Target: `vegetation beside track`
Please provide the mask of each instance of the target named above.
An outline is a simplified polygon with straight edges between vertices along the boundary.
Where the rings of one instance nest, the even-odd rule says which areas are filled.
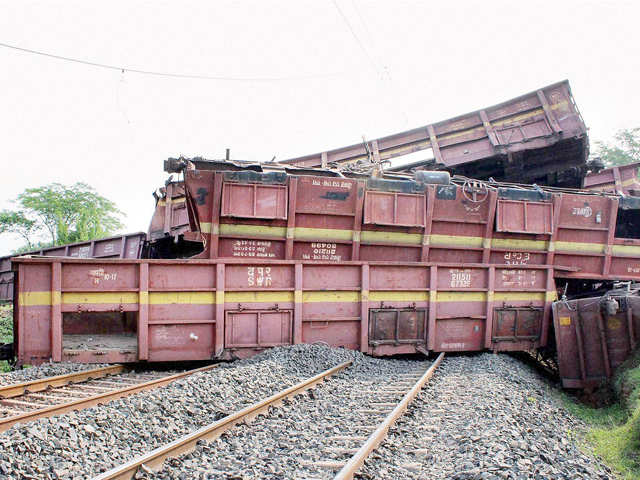
[[[13,341],[13,308],[11,304],[0,304],[0,343],[9,343]],[[5,372],[10,370],[10,367],[7,361],[0,361],[0,372]]]
[[[620,477],[625,480],[631,480],[640,479],[640,350],[618,370],[613,382],[613,387],[617,397],[617,402],[605,407],[594,408],[579,402],[563,393],[563,399],[565,405],[572,413],[587,423],[589,428],[585,438],[587,446],[603,459],[606,464],[620,473]]]

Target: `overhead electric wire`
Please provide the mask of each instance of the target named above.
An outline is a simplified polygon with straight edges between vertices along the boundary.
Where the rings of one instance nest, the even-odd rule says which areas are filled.
[[[368,51],[359,37],[356,33],[348,19],[342,10],[339,6],[336,0],[332,0],[335,7],[349,29],[352,35],[372,65],[375,71],[379,74],[381,74],[380,70],[375,61]]]
[[[10,44],[0,42],[0,47],[3,47],[23,52],[47,57],[69,62],[77,63],[104,69],[116,70],[123,73],[125,72],[163,77],[204,80],[223,81],[254,82],[273,82],[297,80],[304,80],[328,78],[344,75],[345,72],[324,74],[315,74],[294,76],[278,77],[246,77],[188,74],[148,70],[132,68],[79,59],[26,48]]]
[[[367,23],[364,19],[361,13],[356,0],[351,0],[352,6],[353,4],[354,9],[360,20],[369,43],[373,43],[373,37],[368,27]]]
[[[332,0],[333,4],[349,29],[352,35],[372,65],[374,69],[378,74],[381,82],[384,80],[384,74],[383,69],[379,68],[376,62],[367,49],[355,31],[351,23],[337,3],[337,0]],[[353,1],[353,6],[361,21],[366,32],[370,36],[368,28],[363,18],[358,9],[357,5]],[[395,105],[396,105],[404,119],[404,123],[408,124],[408,116],[398,101]],[[392,86],[394,86],[394,81],[387,67],[385,67],[388,79]],[[392,93],[397,97],[397,90]]]

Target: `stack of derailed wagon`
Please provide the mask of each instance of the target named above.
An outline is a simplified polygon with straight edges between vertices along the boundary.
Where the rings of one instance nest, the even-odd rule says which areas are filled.
[[[98,259],[36,256],[15,258],[15,356],[19,364],[50,361],[113,362],[193,360],[246,357],[271,346],[320,341],[377,355],[462,351],[537,351],[557,359],[564,386],[572,388],[597,388],[634,349],[640,325],[640,305],[633,282],[640,278],[640,198],[636,198],[637,168],[604,170],[589,162],[586,128],[565,81],[486,109],[432,125],[348,147],[280,162],[259,163],[195,158],[166,160],[165,171],[180,174],[156,195],[156,208],[142,258]],[[390,158],[430,148],[434,159],[401,167],[385,164]]]

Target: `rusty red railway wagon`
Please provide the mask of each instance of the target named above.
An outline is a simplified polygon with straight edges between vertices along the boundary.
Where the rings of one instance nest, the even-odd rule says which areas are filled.
[[[602,383],[603,379],[610,378],[616,367],[622,364],[637,347],[638,337],[640,333],[640,296],[637,287],[632,289],[628,288],[614,289],[600,296],[558,301],[553,304],[553,314],[555,334],[559,347],[557,351],[559,372],[563,385],[568,388],[596,388]]]
[[[185,258],[193,256],[202,250],[202,238],[198,232],[191,231],[188,213],[186,207],[185,187],[183,181],[168,181],[164,187],[158,189],[154,194],[156,204],[147,235],[148,247],[146,254],[147,258]]]
[[[387,164],[386,171],[444,170],[454,174],[487,180],[491,178],[501,181],[570,187],[581,187],[582,180],[589,167],[587,160],[589,151],[587,129],[572,95],[569,82],[565,80],[492,106],[432,124],[352,145],[280,161],[284,164],[301,167],[336,167],[349,170],[360,170],[361,165],[383,162],[414,152],[431,150],[432,158],[407,164]]]
[[[99,261],[58,258],[18,258],[17,354],[19,362],[36,364],[46,361],[114,362],[188,360],[244,357],[271,346],[318,341],[380,355],[434,351],[505,350],[528,350],[546,344],[551,303],[555,295],[551,268],[544,266],[499,267],[477,264],[427,264],[392,262],[323,262],[284,260],[227,259],[209,260],[137,260]]]
[[[21,255],[58,256],[77,258],[141,258],[145,244],[146,236],[141,232],[104,238],[91,241],[73,243],[26,252]],[[0,257],[0,301],[13,302],[13,296],[14,274],[11,267],[12,256]]]
[[[327,176],[295,175],[263,166],[263,171],[225,171],[219,162],[211,162],[209,170],[202,160],[198,169],[184,169],[191,229],[201,233],[205,248],[199,258],[235,258],[290,259],[328,261],[378,261],[528,265],[550,265],[556,270],[555,278],[563,278],[572,290],[589,282],[637,280],[640,270],[640,231],[635,227],[640,219],[640,198],[566,189],[483,182],[460,178],[450,179],[447,173],[417,172],[414,178],[347,178],[336,172],[326,171]]]
[[[616,193],[622,193],[633,196],[640,196],[640,180],[638,177],[638,170],[640,167],[640,163],[633,163],[625,165],[612,167],[588,174],[583,181],[583,188],[588,190],[609,192]]]
[[[450,180],[447,173],[416,172],[415,177],[374,178],[354,174],[351,178],[330,170],[298,170],[271,164],[242,169],[235,163],[182,161],[189,226],[203,241],[198,258],[179,260],[97,261],[56,259],[18,259],[17,353],[19,363],[66,360],[89,362],[146,360],[151,361],[243,357],[274,345],[321,341],[378,355],[431,351],[528,350],[557,346],[563,365],[602,365],[603,349],[577,351],[562,328],[578,329],[587,345],[594,345],[595,334],[577,316],[564,321],[552,316],[552,304],[559,290],[570,298],[578,293],[595,295],[603,285],[640,278],[640,241],[635,225],[640,215],[640,199],[605,193],[474,181],[462,178]],[[633,345],[616,340],[633,334],[628,328],[604,331],[605,342],[618,342],[622,350],[606,358],[611,371]],[[586,368],[575,379],[567,368],[566,386],[588,387],[607,377]]]

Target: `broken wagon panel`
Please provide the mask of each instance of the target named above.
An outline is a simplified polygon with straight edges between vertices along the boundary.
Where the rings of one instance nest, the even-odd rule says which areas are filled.
[[[614,193],[622,193],[633,196],[640,196],[640,180],[638,177],[638,171],[640,163],[633,163],[625,165],[612,167],[596,172],[589,173],[584,179],[583,184],[583,188],[587,190]]]
[[[636,348],[640,323],[640,298],[637,291],[613,291],[603,296],[556,302],[553,305],[553,320],[558,351],[558,364],[563,386],[569,388],[594,389],[607,382],[615,374],[615,369],[623,363]]]

